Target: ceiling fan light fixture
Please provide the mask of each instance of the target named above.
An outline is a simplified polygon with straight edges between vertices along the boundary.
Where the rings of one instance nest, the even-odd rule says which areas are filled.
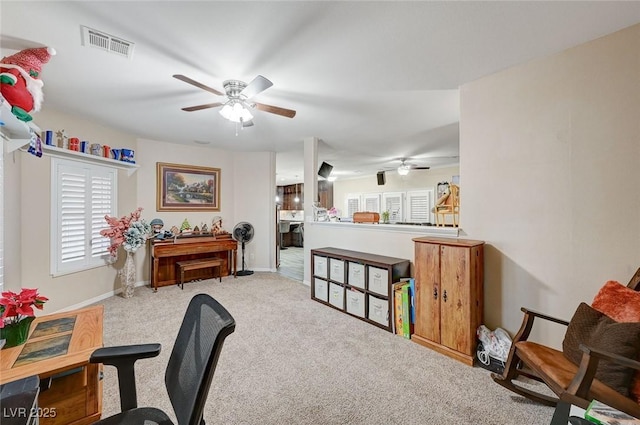
[[[253,116],[250,112],[240,101],[236,100],[232,100],[227,102],[219,112],[224,118],[235,123],[248,122],[252,120]]]
[[[403,163],[398,168],[398,174],[402,176],[408,175],[410,170],[410,166]]]

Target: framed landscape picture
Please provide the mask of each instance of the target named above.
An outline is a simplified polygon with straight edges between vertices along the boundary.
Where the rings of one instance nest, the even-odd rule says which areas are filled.
[[[215,168],[157,162],[157,211],[220,211],[220,168]]]

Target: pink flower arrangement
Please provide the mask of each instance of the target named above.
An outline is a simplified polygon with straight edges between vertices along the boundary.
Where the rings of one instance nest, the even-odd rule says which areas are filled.
[[[126,240],[126,234],[133,223],[137,222],[140,218],[142,207],[138,207],[136,210],[129,214],[120,218],[113,217],[105,214],[105,219],[110,228],[104,229],[100,231],[100,234],[105,237],[110,238],[111,244],[108,249],[111,256],[116,257],[118,247],[124,244]]]
[[[28,317],[35,317],[33,307],[42,310],[44,304],[49,298],[39,295],[37,289],[31,289],[23,288],[19,294],[10,291],[2,292],[0,300],[0,328],[4,328],[5,325],[18,323],[21,319]]]

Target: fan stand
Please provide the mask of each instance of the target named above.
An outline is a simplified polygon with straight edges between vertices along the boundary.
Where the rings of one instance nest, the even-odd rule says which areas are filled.
[[[242,256],[242,270],[237,272],[237,276],[246,276],[251,275],[255,272],[251,270],[245,270],[245,242],[243,241],[241,242]]]

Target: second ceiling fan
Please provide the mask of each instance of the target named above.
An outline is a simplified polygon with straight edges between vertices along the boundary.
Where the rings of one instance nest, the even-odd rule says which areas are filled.
[[[172,76],[177,79],[219,96],[226,96],[227,99],[223,102],[218,102],[182,108],[185,111],[190,112],[222,106],[220,112],[223,117],[231,121],[242,124],[243,128],[253,125],[250,109],[254,108],[258,110],[271,113],[289,118],[293,118],[296,114],[295,110],[269,105],[252,101],[253,97],[267,89],[273,85],[271,81],[260,75],[256,77],[248,84],[242,81],[236,80],[228,80],[223,82],[225,94],[213,88],[207,86],[181,74],[176,74]]]

